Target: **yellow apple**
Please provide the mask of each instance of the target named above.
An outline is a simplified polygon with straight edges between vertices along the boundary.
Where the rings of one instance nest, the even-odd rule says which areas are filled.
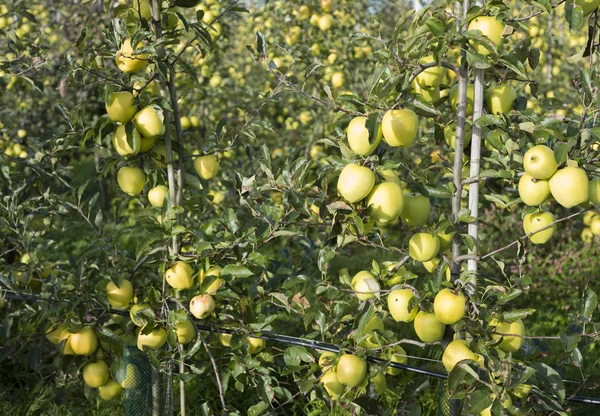
[[[133,85],[133,96],[135,97],[139,95],[141,91],[142,87],[146,86],[143,91],[147,91],[153,96],[160,96],[161,91],[158,83],[155,79],[146,85],[146,81],[136,81]]]
[[[110,96],[108,101],[105,106],[109,118],[113,121],[122,123],[126,123],[132,119],[136,111],[136,107],[134,104],[134,97],[132,93],[125,91],[121,92],[113,92]]]
[[[367,349],[372,349],[381,347],[381,344],[377,343],[373,334],[376,331],[383,332],[385,329],[384,324],[381,318],[376,315],[367,322],[363,329],[364,335],[370,335],[366,339],[361,342],[361,346]]]
[[[473,116],[474,106],[474,86],[470,83],[467,87],[467,97],[466,116]],[[449,95],[451,105],[455,112],[458,111],[458,103],[459,99],[458,94],[458,84],[451,88]]]
[[[198,175],[202,178],[206,180],[213,179],[211,178],[215,177],[219,170],[219,163],[215,155],[210,154],[194,158],[194,167]]]
[[[411,85],[411,92],[420,95],[425,102],[430,104],[435,105],[440,101],[441,96],[441,92],[439,88],[429,88],[421,87],[415,80]]]
[[[434,300],[434,312],[437,319],[444,324],[449,325],[457,323],[465,316],[466,302],[465,296],[460,293],[457,294],[448,288],[445,288],[438,292]]]
[[[600,236],[600,217],[596,217],[591,221],[589,229],[592,235],[595,235]]]
[[[178,322],[176,325],[176,331],[178,343],[185,345],[189,343],[194,339],[196,335],[196,331],[194,326],[192,322],[188,319],[183,322]]]
[[[131,38],[125,39],[116,55],[116,64],[121,71],[128,73],[136,72],[145,68],[148,62],[149,54],[145,53],[137,53],[133,48],[131,44]],[[144,45],[140,42],[136,49],[141,49]]]
[[[498,20],[495,16],[480,16],[471,21],[468,27],[468,31],[474,30],[479,31],[491,41],[497,48],[502,42],[502,34],[504,30],[504,24],[502,20]],[[478,54],[488,55],[492,52],[482,45],[474,45]]]
[[[150,311],[150,306],[147,304],[142,303],[140,304],[136,304],[132,305],[129,311],[129,315],[131,320],[134,324],[135,325],[140,327],[145,325],[146,321],[144,316],[138,316],[138,313],[145,309],[149,309]]]
[[[91,355],[97,350],[98,346],[98,340],[95,332],[90,326],[84,326],[80,332],[71,334],[69,338],[69,342],[72,352],[76,355]]]
[[[444,137],[446,142],[452,149],[456,149],[456,121],[454,121],[448,125],[444,129]],[[472,129],[471,124],[467,122],[465,125],[464,130],[463,140],[464,142],[463,146],[466,147],[469,145],[472,139]]]
[[[191,127],[191,123],[190,119],[186,116],[182,116],[181,118],[180,116],[180,122],[182,129],[183,130],[185,131],[190,129]]]
[[[344,85],[345,81],[345,77],[343,73],[338,71],[332,74],[331,79],[331,83],[334,88],[340,88]]]
[[[385,182],[393,182],[399,185],[401,189],[405,189],[407,185],[406,182],[401,181],[398,176],[393,170],[389,169],[383,169],[379,171],[379,172]]]
[[[189,117],[191,125],[193,128],[197,128],[200,127],[200,122],[199,117],[195,116],[191,116]]]
[[[299,9],[300,18],[301,20],[305,20],[309,18],[310,16],[310,9],[308,6],[304,5],[301,5]]]
[[[139,133],[135,127],[129,125],[131,141],[131,146],[127,138],[127,125],[121,125],[117,127],[117,128],[113,136],[112,142],[114,147],[118,154],[124,157],[137,154],[141,151],[142,139]]]
[[[135,16],[139,18],[142,18],[149,21],[152,17],[151,13],[150,0],[133,0],[133,8]]]
[[[153,207],[162,208],[164,204],[165,197],[169,191],[167,187],[163,185],[159,185],[149,190],[148,195],[148,199],[150,203]]]
[[[337,374],[335,371],[328,371],[321,377],[320,382],[323,386],[331,400],[336,400],[343,394],[345,389],[344,385],[339,382]]]
[[[190,304],[190,312],[198,319],[204,319],[208,317],[214,310],[216,305],[214,300],[212,296],[208,294],[201,294],[203,295],[198,295],[191,299]]]
[[[416,233],[411,238],[409,242],[409,253],[410,257],[417,261],[425,262],[430,260],[438,254],[440,244],[439,239],[436,235],[428,233]]]
[[[172,287],[176,289],[186,289],[192,287],[193,283],[192,275],[193,269],[185,262],[181,261],[177,261],[174,265],[165,272],[165,277],[168,284]]]
[[[338,361],[336,368],[337,375],[339,382],[351,388],[355,387],[363,383],[367,375],[367,363],[363,358],[350,354],[343,354]]]
[[[409,322],[413,321],[418,312],[418,307],[415,305],[409,312],[409,304],[414,295],[412,291],[408,289],[395,289],[388,294],[387,301],[388,309],[393,319],[397,322]]]
[[[392,354],[390,358],[390,361],[395,363],[406,364],[408,363],[408,358],[406,352],[403,348],[399,346],[395,346]],[[399,375],[402,371],[401,369],[390,366],[386,369],[387,374],[394,376]]]
[[[163,112],[152,106],[147,106],[134,115],[133,121],[141,135],[146,138],[155,138],[161,136],[165,133],[164,116]]]
[[[434,343],[442,340],[446,327],[446,326],[437,319],[434,313],[430,313],[423,311],[419,311],[414,320],[414,328],[417,335],[422,342],[429,343]]]
[[[522,320],[517,320],[511,323],[507,322],[501,322],[496,319],[492,319],[489,325],[494,333],[490,335],[494,341],[495,340],[502,338],[502,340],[498,347],[505,352],[515,352],[520,349],[524,342],[524,338],[520,337],[525,335],[525,329]],[[517,336],[506,336],[503,334],[515,335]]]
[[[445,71],[443,67],[439,66],[428,68],[421,72],[415,79],[415,80],[421,87],[426,88],[432,88],[439,87],[442,82],[444,75]],[[426,56],[420,60],[420,64],[427,64],[435,62],[435,58],[432,56]]]
[[[533,206],[539,206],[549,198],[550,194],[549,181],[541,179],[536,179],[525,172],[521,177],[518,184],[518,190],[520,198],[526,205]]]
[[[566,208],[570,208],[588,201],[589,195],[589,181],[586,171],[580,168],[571,166],[568,166],[559,170],[550,178],[549,183],[551,193],[554,199],[561,205]]]
[[[536,145],[528,150],[523,157],[523,165],[525,172],[535,179],[549,179],[556,171],[558,166],[555,159],[553,151],[548,146],[542,145]]]
[[[463,340],[454,340],[447,345],[444,351],[442,358],[442,362],[446,370],[450,373],[456,365],[461,361],[465,360],[469,360],[478,361],[478,357],[469,347],[468,343]]]
[[[138,349],[142,350],[146,347],[153,349],[160,349],[166,342],[167,338],[167,334],[164,328],[158,327],[153,329],[150,333],[146,334],[143,333],[143,329],[139,331],[137,339],[137,345]]]
[[[381,140],[382,134],[382,128],[381,124],[377,125],[378,130],[375,138],[371,137],[369,130],[366,127],[367,117],[359,116],[352,119],[347,128],[347,138],[350,149],[355,153],[362,156],[366,156],[372,153],[377,147]]]
[[[575,4],[581,7],[582,8],[584,17],[589,15],[593,13],[593,12],[597,10],[600,4],[600,0],[575,0]]]
[[[600,179],[598,178],[594,178],[596,179],[592,179],[589,183],[589,202],[595,205],[600,205]]]
[[[374,186],[374,187],[366,201],[367,205],[372,208],[371,215],[377,222],[384,224],[388,223],[397,219],[402,211],[404,204],[404,196],[401,188],[397,183],[391,182],[384,182]]]
[[[332,352],[326,351],[321,354],[319,358],[318,363],[322,371],[325,372],[329,371],[333,368],[333,364],[334,362],[337,358],[337,354]]]
[[[594,234],[592,232],[590,228],[585,228],[582,230],[581,237],[583,242],[586,243],[590,243],[592,242],[594,238]]]
[[[380,290],[380,286],[378,282],[370,272],[366,271],[359,271],[353,278],[351,284],[352,288],[355,292],[358,299],[362,300],[366,300],[375,297],[374,293],[378,293]]]
[[[51,327],[50,331],[46,332],[46,337],[52,344],[57,345],[62,341],[68,338],[70,334],[67,330],[67,324],[64,323],[57,326]]]
[[[207,271],[201,270],[198,274],[198,281],[201,286],[206,277],[211,276],[215,276],[216,278],[206,289],[205,293],[211,294],[212,295],[216,293],[219,288],[225,284],[225,282],[220,276],[222,268],[219,266],[212,266]]]
[[[137,367],[132,364],[128,364],[126,367],[125,376],[121,382],[120,386],[125,389],[131,389],[135,388],[139,384],[140,378],[140,373]]]
[[[109,370],[108,366],[105,361],[101,360],[87,364],[83,367],[82,372],[84,381],[89,387],[93,388],[97,388],[107,383],[109,376]]]
[[[507,84],[500,84],[489,89],[486,95],[486,104],[490,113],[493,114],[508,114],[512,110],[513,104],[517,97],[515,89],[511,86]]]
[[[523,227],[526,234],[529,234],[535,232],[530,238],[531,242],[535,244],[544,244],[550,239],[554,231],[554,226],[550,227],[538,232],[537,231],[549,225],[554,221],[554,217],[551,212],[543,212],[527,213],[523,219]]]
[[[334,21],[333,17],[329,14],[325,14],[319,18],[317,24],[318,28],[322,31],[328,31],[333,25]]]
[[[381,123],[384,140],[385,140],[387,144],[393,147],[406,147],[411,145],[416,138],[418,127],[418,119],[416,114],[410,109],[403,109],[401,110],[390,110],[385,113]]]
[[[375,175],[369,168],[352,163],[350,163],[343,168],[340,174],[337,185],[338,194],[351,203],[355,203],[360,201],[369,195],[375,183]]]
[[[133,287],[130,281],[125,278],[116,284],[112,281],[107,284],[106,288],[107,298],[110,305],[115,308],[123,309],[128,307],[132,299],[133,299],[134,291]]]
[[[437,235],[440,242],[440,247],[439,252],[443,252],[451,248],[452,244],[453,234],[449,233],[442,232],[438,232]]]
[[[141,143],[140,152],[143,153],[148,152],[153,149],[155,142],[155,138],[147,138],[141,137]]]
[[[403,223],[411,227],[418,227],[426,224],[429,220],[431,207],[429,199],[422,195],[406,193],[404,196],[404,205],[400,217]]]
[[[142,169],[135,167],[128,167],[126,166],[119,169],[117,176],[117,181],[121,190],[131,196],[136,196],[142,191],[145,184],[146,176]]]
[[[106,401],[110,401],[115,399],[119,397],[122,393],[123,389],[118,383],[111,379],[109,379],[106,383],[98,388],[98,391],[101,398]]]
[[[231,343],[232,335],[232,334],[221,333],[220,335],[219,333],[219,340],[223,346],[229,347]]]
[[[249,337],[248,338],[248,353],[251,354],[256,354],[260,352],[264,349],[266,344],[265,340],[259,338]]]

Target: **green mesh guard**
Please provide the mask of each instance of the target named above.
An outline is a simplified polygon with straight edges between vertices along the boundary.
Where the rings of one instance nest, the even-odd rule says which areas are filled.
[[[451,399],[446,388],[446,382],[438,382],[438,409],[437,416],[460,416],[460,400]]]

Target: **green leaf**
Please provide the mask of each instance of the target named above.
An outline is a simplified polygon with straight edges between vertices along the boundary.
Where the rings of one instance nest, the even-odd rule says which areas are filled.
[[[569,144],[567,143],[560,143],[560,142],[555,144],[554,153],[555,159],[558,165],[560,165],[566,162],[570,148]]]
[[[242,266],[230,264],[226,266],[221,270],[221,275],[225,277],[226,276],[244,278],[252,276],[254,273],[246,267]]]
[[[434,35],[434,36],[439,37],[443,36],[445,33],[445,27],[440,20],[434,17],[429,17],[425,22],[425,23],[429,29]]]
[[[465,409],[471,414],[478,414],[484,410],[492,405],[494,401],[491,396],[489,390],[485,389],[480,389],[470,394],[465,404]]]
[[[536,370],[536,378],[540,383],[540,387],[547,391],[552,392],[556,395],[561,403],[563,403],[565,398],[565,387],[561,377],[556,371],[546,364],[542,363],[534,363],[533,366]]]
[[[591,320],[593,312],[595,311],[598,305],[597,295],[592,289],[588,288],[585,293],[585,297],[582,301],[580,309],[580,314],[584,317],[589,321]]]

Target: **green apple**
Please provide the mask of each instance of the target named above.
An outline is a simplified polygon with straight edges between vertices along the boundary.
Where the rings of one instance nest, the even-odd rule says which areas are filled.
[[[400,217],[403,223],[411,227],[418,227],[426,224],[429,220],[431,207],[429,199],[422,195],[406,193],[404,196],[404,204]]]
[[[211,276],[215,276],[216,278],[206,289],[205,293],[211,294],[212,295],[216,293],[219,288],[225,284],[225,282],[220,276],[222,268],[219,266],[211,266],[207,271],[201,270],[198,274],[198,281],[201,286],[206,277]]]
[[[134,97],[132,93],[125,91],[121,92],[113,92],[110,96],[108,101],[105,106],[109,118],[113,121],[121,123],[126,123],[130,121],[136,112],[136,107],[134,104]]]
[[[380,286],[378,282],[370,272],[366,271],[360,271],[352,278],[351,285],[356,294],[357,298],[361,300],[366,300],[375,297],[374,293],[378,293],[380,290]]]
[[[98,340],[95,332],[90,326],[84,326],[80,332],[71,334],[68,341],[70,346],[71,351],[76,355],[91,355],[97,350],[98,346]]]
[[[230,347],[231,341],[233,335],[232,334],[220,333],[219,336],[219,340],[223,346]]]
[[[329,351],[324,351],[320,356],[318,362],[319,366],[323,372],[325,372],[329,371],[333,368],[333,364],[337,358],[337,354]]]
[[[595,205],[600,205],[600,180],[599,178],[595,178],[590,181],[589,186],[589,202]]]
[[[406,352],[403,348],[399,346],[395,346],[392,355],[391,353],[390,361],[395,363],[406,364],[408,363],[408,358]],[[389,366],[386,370],[387,374],[394,376],[399,375],[403,370]]]
[[[106,289],[107,298],[110,305],[115,308],[123,309],[128,307],[132,299],[133,299],[134,291],[133,287],[130,281],[126,279],[123,279],[117,284],[111,281],[107,284]]]
[[[385,373],[380,372],[375,375],[375,376],[370,379],[371,383],[373,383],[375,392],[379,395],[384,395],[387,390],[387,384],[385,376]]]
[[[385,224],[397,219],[402,211],[404,204],[404,196],[401,188],[397,183],[391,182],[384,182],[374,186],[374,187],[366,201],[367,205],[372,208],[371,215],[378,223]]]
[[[119,397],[123,390],[123,389],[118,383],[111,379],[109,379],[103,386],[98,387],[98,392],[101,398],[106,401],[110,401],[115,399]]]
[[[190,129],[191,127],[191,123],[190,118],[186,116],[182,116],[181,118],[180,116],[180,123],[183,131],[186,131]]]
[[[141,41],[134,50],[131,44],[131,39],[127,37],[123,42],[119,51],[117,52],[115,60],[117,66],[122,72],[131,73],[139,71],[145,68],[149,60],[149,54],[136,52],[136,50],[144,47],[144,45]]]
[[[260,352],[264,349],[266,344],[265,340],[257,338],[252,337],[248,337],[248,353],[251,354],[256,354]]]
[[[551,212],[541,212],[527,213],[523,219],[523,226],[525,234],[536,233],[530,236],[530,239],[533,244],[544,244],[550,239],[554,231],[554,226],[549,227],[541,231],[537,232],[536,231],[546,227],[554,221],[554,217]]]
[[[118,154],[124,157],[138,154],[141,150],[142,143],[142,139],[139,133],[136,128],[131,128],[131,146],[127,139],[127,129],[125,125],[119,125],[115,131],[112,142],[114,147]]]
[[[422,87],[415,81],[411,84],[412,90],[410,91],[421,96],[424,102],[434,105],[440,101],[441,96],[441,92],[439,88],[426,88]]]
[[[517,320],[511,323],[498,321],[497,319],[492,319],[489,325],[492,331],[491,338],[494,340],[502,339],[501,343],[497,346],[504,352],[516,352],[521,348],[524,342],[524,338],[521,337],[525,335],[525,329],[522,320]],[[503,334],[515,335],[517,336],[506,336]]]
[[[182,322],[178,322],[176,325],[176,331],[177,339],[179,344],[184,344],[184,345],[189,343],[194,339],[196,335],[196,331],[194,326],[192,322],[188,319]]]
[[[334,21],[333,17],[329,14],[325,14],[319,18],[317,25],[320,30],[323,31],[328,31],[332,26],[334,22]]]
[[[163,185],[159,185],[149,190],[148,195],[148,199],[150,203],[153,207],[162,208],[164,204],[165,197],[169,191],[167,187]]]
[[[454,340],[447,345],[444,351],[442,358],[442,362],[446,370],[450,373],[456,365],[461,361],[465,360],[469,360],[478,361],[478,357],[469,347],[468,343],[463,340]]]
[[[420,74],[416,76],[415,80],[421,87],[426,88],[435,88],[440,86],[444,77],[444,68],[438,65],[424,70]],[[420,60],[420,64],[427,64],[435,62],[435,58],[432,56],[426,56]]]
[[[399,110],[388,110],[383,117],[381,125],[383,134],[383,137],[387,144],[393,147],[408,147],[415,141],[417,133],[419,121],[417,116],[411,109],[403,109]]]
[[[355,203],[360,201],[369,195],[375,184],[375,175],[369,168],[352,163],[350,163],[343,168],[338,179],[337,188],[338,194],[351,203]]]
[[[154,138],[149,138],[141,137],[141,142],[140,153],[144,153],[148,152],[154,148],[154,146],[156,139]]]
[[[480,16],[471,21],[468,27],[469,31],[473,30],[482,32],[480,33],[485,36],[497,47],[502,43],[502,34],[504,30],[504,24],[502,20],[498,20],[495,16]],[[473,45],[478,53],[484,55],[488,55],[492,52],[482,45]]]
[[[336,367],[336,371],[339,382],[351,388],[355,387],[363,383],[367,375],[367,363],[363,358],[350,354],[343,354],[339,359]]]
[[[425,262],[430,260],[438,254],[440,245],[439,239],[436,235],[428,233],[416,233],[411,238],[409,242],[409,254],[411,258],[417,261]]]
[[[214,310],[216,305],[213,297],[209,294],[204,294],[195,296],[191,299],[189,309],[190,309],[190,313],[198,319],[204,319],[208,317]]]
[[[518,190],[520,198],[526,205],[533,206],[539,206],[549,198],[550,192],[549,181],[542,179],[536,179],[525,172],[521,177],[518,184]]]
[[[418,312],[418,308],[416,305],[409,311],[410,300],[415,296],[412,291],[408,289],[395,289],[388,294],[387,301],[388,309],[393,319],[397,322],[409,322],[413,321]]]
[[[139,331],[137,339],[137,345],[138,349],[142,350],[146,347],[153,349],[160,349],[166,342],[167,338],[167,334],[164,328],[159,327],[153,329],[150,333],[146,334],[143,333],[143,329]]]
[[[375,341],[373,334],[376,331],[383,332],[385,329],[384,324],[382,320],[379,316],[375,316],[369,320],[363,329],[364,335],[371,335],[361,342],[361,346],[367,349],[372,349],[381,347],[381,345]]]
[[[444,324],[449,325],[457,323],[465,316],[466,302],[465,296],[460,293],[456,294],[453,290],[446,288],[438,292],[434,300],[434,312],[437,319]]]
[[[399,185],[401,189],[405,189],[407,185],[406,182],[401,181],[398,176],[393,170],[389,169],[383,169],[379,171],[379,172],[381,176],[385,182],[393,182]]]
[[[589,229],[592,235],[600,236],[600,217],[596,217],[591,221],[590,226],[590,228]]]
[[[165,277],[168,284],[172,287],[176,289],[186,289],[192,287],[193,283],[192,275],[193,269],[185,262],[181,261],[177,261],[174,265],[165,272]]]
[[[414,328],[417,335],[422,342],[429,343],[434,343],[442,340],[446,327],[446,326],[437,319],[434,313],[430,313],[423,311],[419,311],[414,320]]]
[[[215,177],[219,170],[219,162],[215,155],[211,154],[194,158],[194,167],[198,175],[202,178],[206,180],[211,179]]]
[[[155,138],[163,135],[165,131],[164,118],[163,112],[152,106],[147,106],[134,115],[133,121],[141,135],[146,138]]]
[[[589,180],[585,170],[577,167],[569,166],[559,170],[550,178],[549,185],[552,196],[559,204],[566,208],[570,208],[588,201],[589,195]]]
[[[473,116],[474,106],[474,86],[470,83],[467,87],[467,97],[466,116]],[[451,88],[449,95],[451,105],[455,112],[459,111],[458,110],[458,103],[459,99],[458,94],[458,84]]]
[[[491,114],[508,114],[512,110],[513,104],[517,97],[516,91],[510,84],[499,84],[489,89],[486,95],[486,104],[488,109]]]
[[[589,15],[593,13],[593,12],[597,10],[600,4],[600,0],[575,0],[575,4],[581,7],[582,8],[584,17]]]
[[[131,196],[135,196],[139,194],[143,189],[145,183],[146,177],[145,173],[140,168],[134,167],[128,167],[126,166],[119,169],[117,176],[117,180],[118,184],[122,191],[126,193]]]
[[[321,377],[320,382],[323,386],[331,400],[337,400],[344,392],[345,388],[343,384],[338,380],[337,372],[333,371],[328,371]]]
[[[523,157],[523,165],[525,172],[535,179],[549,179],[556,171],[558,166],[553,151],[548,146],[542,145],[536,145],[528,150]]]
[[[438,232],[437,235],[440,242],[440,247],[439,252],[443,252],[451,248],[452,244],[453,234],[449,233],[442,232]]]
[[[133,5],[134,15],[139,18],[141,18],[150,21],[152,17],[151,13],[150,0],[133,0]]]
[[[107,383],[109,376],[109,370],[108,366],[105,361],[101,360],[89,363],[84,366],[82,370],[83,377],[84,381],[89,387],[93,388],[97,388]]]
[[[458,124],[454,121],[448,125],[444,129],[444,137],[446,142],[452,149],[456,149],[456,125]],[[470,143],[472,139],[472,129],[471,125],[468,121],[465,125],[463,138],[464,140],[464,147],[467,147]]]
[[[362,116],[359,116],[352,119],[349,124],[347,130],[347,138],[350,149],[355,153],[362,156],[366,156],[372,153],[376,149],[382,138],[382,126],[380,123],[377,127],[378,130],[375,138],[371,137],[370,133],[366,126],[367,118]]]

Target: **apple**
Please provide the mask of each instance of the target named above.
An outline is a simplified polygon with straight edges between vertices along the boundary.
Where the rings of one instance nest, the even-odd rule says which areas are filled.
[[[194,158],[194,167],[198,175],[202,178],[206,180],[211,179],[216,176],[219,170],[219,162],[214,154],[200,156]]]
[[[366,201],[367,205],[372,208],[371,215],[378,223],[385,224],[397,219],[402,211],[404,204],[404,196],[401,188],[397,183],[391,182],[384,182],[375,186]]]
[[[437,235],[440,242],[440,247],[439,252],[443,252],[451,248],[452,244],[453,235],[452,233],[438,232]]]
[[[596,205],[600,205],[600,178],[594,178],[596,179],[592,179],[589,183],[589,195],[588,199],[590,203]]]
[[[585,228],[582,230],[581,237],[582,241],[585,243],[590,243],[592,242],[594,238],[594,234],[592,232],[590,228]]]
[[[264,349],[266,344],[265,340],[259,338],[249,337],[248,338],[248,353],[251,354],[256,354],[260,352]]]
[[[331,82],[333,87],[338,89],[342,87],[344,85],[345,81],[345,77],[343,73],[338,71],[332,74],[331,78]]]
[[[518,184],[518,190],[520,198],[526,205],[533,206],[539,206],[549,198],[550,192],[549,181],[542,179],[536,179],[525,172],[521,177]]]
[[[158,327],[153,329],[150,333],[146,334],[142,333],[145,331],[143,329],[139,331],[137,339],[137,345],[138,349],[142,350],[146,347],[153,349],[160,349],[166,342],[167,338],[167,334],[164,328]]]
[[[148,152],[153,149],[155,142],[155,138],[149,138],[141,137],[141,142],[140,153],[144,153]]]
[[[473,116],[474,106],[474,86],[470,83],[467,87],[467,97],[466,116]],[[459,99],[458,94],[458,84],[451,88],[449,93],[449,97],[451,105],[455,112],[459,111],[458,110],[458,103]]]
[[[435,105],[440,100],[441,96],[441,92],[439,88],[427,88],[421,87],[415,80],[411,85],[412,90],[410,91],[421,96],[423,101],[430,104]]]
[[[162,110],[158,110],[152,106],[147,106],[134,115],[133,121],[141,135],[146,138],[155,138],[161,136],[165,133],[164,116]]]
[[[212,296],[208,294],[201,294],[203,295],[198,295],[191,299],[189,308],[191,313],[198,319],[204,319],[208,317],[214,310],[216,305],[214,300]]]
[[[517,95],[515,89],[511,86],[507,84],[501,84],[495,86],[488,90],[485,98],[487,107],[491,114],[508,114],[512,109],[515,99],[516,101]]]
[[[136,128],[131,128],[131,146],[127,139],[127,129],[125,125],[119,125],[115,131],[112,142],[114,147],[118,154],[124,157],[138,154],[141,149],[142,140],[140,135]]]
[[[468,27],[468,31],[474,30],[479,31],[485,36],[497,47],[502,43],[502,34],[504,30],[504,24],[502,20],[498,20],[495,16],[480,16],[471,21]],[[479,54],[488,55],[492,52],[482,45],[475,45],[471,43]]]
[[[343,168],[338,179],[337,188],[338,194],[351,203],[355,203],[360,201],[369,195],[375,184],[375,175],[369,168],[352,163],[350,163]]]
[[[426,88],[435,88],[440,86],[444,77],[444,68],[438,65],[430,68],[426,69],[416,76],[415,80],[421,87]],[[427,64],[435,62],[434,56],[426,56],[420,60],[420,64]]]
[[[98,387],[98,391],[101,398],[106,401],[110,401],[115,399],[119,397],[122,393],[123,389],[118,383],[111,379],[109,379],[103,386]]]
[[[46,332],[46,337],[52,344],[57,345],[62,341],[68,338],[70,334],[67,330],[67,324],[62,323],[57,326],[50,327],[52,329]]]
[[[350,149],[355,153],[362,156],[366,156],[372,153],[377,147],[381,140],[382,134],[382,126],[380,123],[377,127],[378,130],[375,138],[371,137],[369,130],[366,127],[367,117],[359,116],[352,119],[349,124],[347,130],[347,138]]]
[[[162,208],[164,204],[165,197],[169,191],[167,187],[163,185],[158,185],[148,191],[148,199],[150,203],[153,207]]]
[[[389,146],[396,147],[408,147],[415,141],[417,133],[419,121],[417,116],[411,109],[403,109],[399,110],[388,110],[383,117],[381,124],[384,139]]]
[[[318,362],[319,366],[323,372],[325,372],[329,371],[333,368],[333,364],[337,358],[337,354],[333,352],[328,351],[324,351],[320,356]]]
[[[219,340],[223,346],[230,347],[231,341],[233,335],[232,334],[220,333],[219,336]]]
[[[318,19],[318,23],[317,24],[318,28],[322,31],[328,31],[333,25],[334,21],[333,17],[329,14],[325,14]]]
[[[196,336],[196,331],[194,326],[192,322],[188,319],[182,322],[178,322],[176,325],[176,331],[177,339],[179,344],[187,344],[191,342]]]
[[[146,318],[143,316],[138,316],[138,313],[145,309],[149,309],[150,316],[152,313],[148,304],[142,303],[140,304],[136,304],[132,305],[129,311],[129,315],[132,322],[137,326],[141,327],[146,324]]]
[[[378,293],[380,290],[380,286],[378,282],[370,272],[366,271],[360,271],[352,278],[351,285],[357,296],[359,300],[366,300],[375,297],[374,293]]]
[[[406,352],[403,348],[399,346],[395,346],[394,351],[390,357],[390,361],[395,363],[406,364],[408,363],[408,358]],[[389,366],[386,370],[387,374],[394,376],[399,375],[402,371],[401,369]]]
[[[152,17],[151,13],[150,0],[133,0],[133,6],[134,14],[136,17],[144,19],[149,21]]]
[[[117,67],[123,72],[130,73],[139,71],[145,68],[148,62],[149,54],[145,53],[136,53],[131,44],[131,39],[127,37],[123,42],[119,51],[117,51],[116,60]],[[137,46],[136,50],[144,47],[143,43],[141,41]]]
[[[363,383],[367,375],[367,363],[363,358],[350,354],[343,354],[339,359],[336,368],[337,375],[339,382],[351,388],[355,387]]]
[[[465,296],[460,293],[456,294],[453,290],[446,288],[438,292],[434,300],[434,312],[437,319],[444,324],[449,325],[457,323],[465,316],[466,302]]]
[[[327,12],[330,12],[332,8],[332,4],[333,0],[321,0],[320,3],[322,9]]]
[[[375,392],[379,395],[382,395],[386,393],[387,389],[387,384],[385,376],[385,373],[380,372],[375,375],[375,376],[370,379],[371,383],[373,383]]]
[[[441,260],[438,258],[434,258],[426,262],[422,262],[422,264],[426,270],[430,273],[432,274],[439,264]]]
[[[109,282],[106,287],[107,298],[110,305],[115,308],[122,309],[127,308],[132,300],[133,299],[134,291],[133,287],[130,281],[126,279],[123,279],[117,284],[112,281]]]
[[[300,37],[301,33],[301,28],[298,26],[294,26],[290,28],[288,33],[285,37],[285,42],[290,46],[292,46],[296,44]]]
[[[337,373],[334,371],[328,371],[320,378],[320,382],[323,386],[331,400],[336,400],[344,393],[345,387],[338,379]]]
[[[108,101],[105,106],[109,118],[113,121],[121,123],[126,123],[130,121],[136,112],[136,107],[134,104],[134,97],[132,93],[125,91],[121,92],[113,92],[110,96]]]
[[[523,157],[523,165],[525,172],[535,179],[549,179],[556,171],[558,166],[555,159],[553,151],[548,146],[542,145],[536,145],[528,150]]]
[[[600,0],[575,0],[575,4],[581,7],[584,17],[589,15],[593,13],[593,12],[597,10],[600,4]]]
[[[300,17],[301,20],[305,20],[309,18],[310,16],[310,9],[308,6],[304,5],[303,5],[298,9]]]
[[[406,183],[400,180],[398,176],[393,170],[389,169],[383,169],[379,171],[379,172],[381,176],[385,182],[393,182],[399,185],[401,189],[405,189],[407,185]]]
[[[417,335],[422,342],[429,343],[434,343],[442,340],[446,327],[446,326],[437,319],[434,313],[430,313],[423,311],[419,311],[414,320],[414,328]]]
[[[589,182],[587,174],[585,170],[577,167],[569,166],[557,171],[550,179],[549,184],[551,193],[554,199],[561,205],[566,208],[570,208],[588,201],[589,195]]]
[[[417,261],[425,262],[430,260],[438,254],[440,245],[439,239],[436,235],[428,233],[416,233],[411,238],[409,242],[409,253],[410,257]]]
[[[126,367],[124,379],[121,381],[120,386],[125,389],[131,389],[135,388],[139,384],[140,378],[140,373],[137,367],[132,364],[128,364]]]
[[[490,335],[493,340],[503,339],[497,347],[506,353],[511,352],[515,352],[519,350],[525,341],[522,337],[525,333],[524,323],[520,319],[511,323],[498,321],[497,319],[492,319],[489,325],[494,333]],[[518,336],[504,336],[504,334],[516,335]]]
[[[465,360],[469,360],[478,361],[478,357],[469,347],[468,343],[463,340],[454,340],[447,345],[444,351],[442,358],[442,362],[446,370],[450,373],[456,365],[461,361]]]
[[[448,125],[444,129],[444,137],[446,142],[452,149],[456,149],[456,125],[458,124],[454,121]],[[471,125],[468,121],[465,125],[463,138],[464,142],[463,146],[466,147],[469,145],[472,139],[472,129]]]
[[[418,227],[426,224],[429,220],[431,207],[429,199],[425,196],[416,194],[405,193],[404,196],[404,204],[400,217],[403,223],[411,227]]]
[[[186,116],[182,116],[181,118],[180,116],[180,123],[183,131],[186,131],[190,129],[191,127],[191,123],[190,119]]]
[[[105,361],[101,360],[87,364],[83,367],[82,372],[84,381],[89,387],[93,388],[97,388],[103,385],[108,381],[109,377],[109,370],[108,366]]]
[[[98,346],[98,340],[95,332],[90,326],[84,326],[78,333],[74,333],[69,336],[69,344],[73,354],[78,355],[91,355],[97,350]]]
[[[212,89],[216,89],[217,88],[221,85],[222,81],[222,78],[218,75],[213,75],[209,80],[209,85]]]
[[[591,221],[590,226],[590,232],[594,235],[600,235],[600,217],[596,217]]]
[[[217,292],[218,289],[226,283],[220,276],[222,268],[219,266],[212,266],[207,271],[201,270],[198,274],[198,279],[200,286],[206,277],[211,276],[215,276],[216,278],[206,289],[205,293],[213,295]]]
[[[541,231],[537,232],[536,231],[546,227],[554,221],[553,213],[541,211],[543,212],[537,212],[526,214],[523,220],[524,233],[529,234],[535,232],[535,234],[531,235],[530,239],[533,244],[544,244],[550,239],[554,232],[555,227],[553,226],[547,228]]]
[[[165,272],[166,282],[172,287],[176,289],[186,289],[192,287],[193,283],[192,275],[193,269],[185,262],[181,261],[177,261],[174,265]]]
[[[199,128],[200,126],[200,122],[199,117],[195,116],[191,116],[189,117],[191,125],[194,128]]]
[[[379,316],[373,316],[365,325],[363,329],[364,335],[371,335],[361,342],[361,346],[367,349],[372,349],[381,347],[381,345],[375,341],[373,334],[375,331],[382,332],[385,330],[384,324],[382,320]]]
[[[131,196],[135,196],[139,194],[142,190],[145,184],[146,176],[142,169],[135,167],[128,167],[126,166],[119,169],[117,176],[117,181],[121,190]]]
[[[136,81],[133,85],[133,95],[134,97],[138,96],[141,92],[142,87],[146,86],[143,91],[149,92],[151,96],[160,96],[161,92],[160,86],[156,80],[152,80],[147,86],[145,81]]]

